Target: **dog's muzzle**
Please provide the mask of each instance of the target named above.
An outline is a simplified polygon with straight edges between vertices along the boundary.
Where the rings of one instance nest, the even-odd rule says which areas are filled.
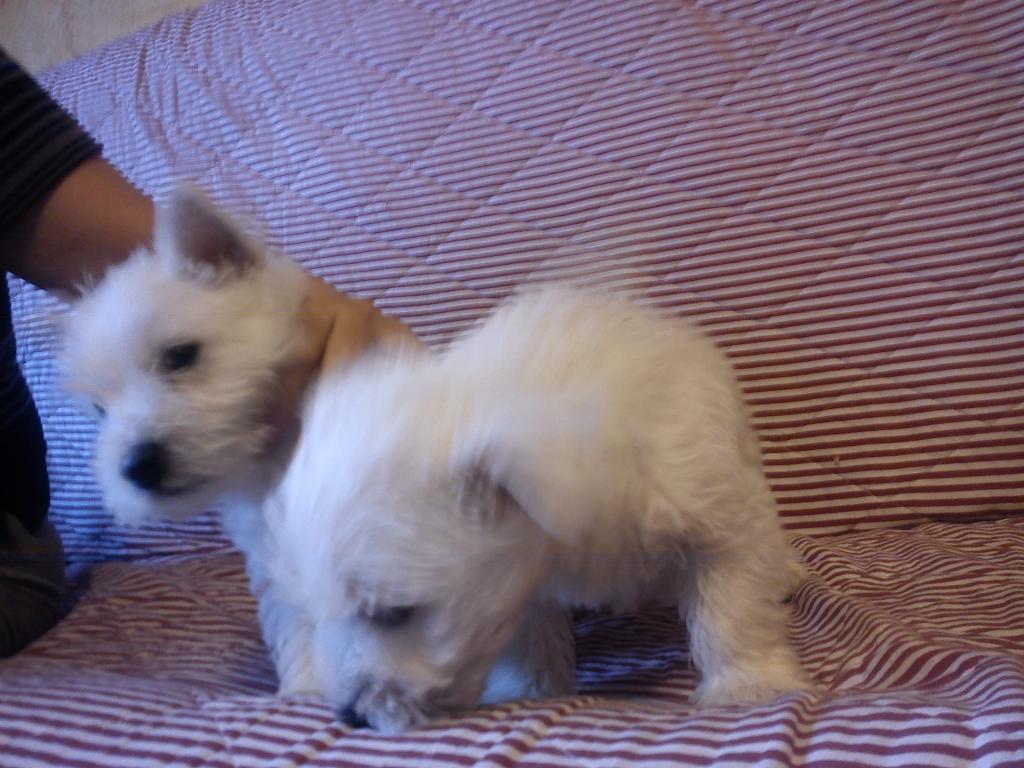
[[[142,490],[154,493],[161,493],[170,468],[170,458],[167,449],[158,442],[150,441],[134,445],[122,461],[120,469],[122,476],[138,488]]]

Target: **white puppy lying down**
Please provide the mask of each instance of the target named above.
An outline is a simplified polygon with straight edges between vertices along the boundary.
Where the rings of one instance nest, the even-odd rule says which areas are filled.
[[[626,610],[649,601],[673,602],[689,629],[692,655],[703,676],[694,698],[703,705],[761,702],[809,683],[788,640],[786,597],[802,572],[781,528],[762,469],[759,448],[730,365],[712,343],[694,330],[616,298],[551,287],[517,298],[441,356],[378,357],[322,381],[308,405],[300,445],[267,509],[272,577],[284,600],[308,614],[313,636],[298,646],[344,720],[392,733],[482,701],[564,694],[572,691],[573,677],[568,607],[585,606]]]

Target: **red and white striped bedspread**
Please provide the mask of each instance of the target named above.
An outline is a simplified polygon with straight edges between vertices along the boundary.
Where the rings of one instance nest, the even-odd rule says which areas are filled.
[[[20,356],[45,424],[54,500],[51,513],[75,562],[142,559],[98,565],[83,601],[53,633],[0,668],[0,766],[274,766],[595,765],[1024,766],[1024,519],[974,523],[978,516],[1024,511],[1024,2],[1010,0],[216,0],[49,72],[43,81],[104,144],[105,152],[134,182],[159,199],[179,177],[194,180],[301,264],[407,320],[430,344],[442,345],[526,280],[583,269],[702,325],[735,363],[764,447],[766,470],[787,526],[796,533],[844,535],[799,541],[815,576],[796,596],[795,630],[804,660],[828,692],[791,696],[762,709],[693,713],[683,635],[669,615],[587,619],[578,626],[580,698],[485,709],[399,740],[347,732],[318,701],[277,698],[238,556],[226,548],[214,519],[133,531],[114,526],[88,468],[95,426],[70,408],[55,381],[53,300],[16,281],[11,285]],[[914,530],[864,530],[917,523]]]
[[[583,619],[577,627],[579,697],[485,708],[396,739],[343,727],[322,702],[307,698],[274,698],[275,679],[259,635],[241,561],[233,552],[179,561],[104,565],[96,568],[89,593],[67,621],[28,652],[0,664],[0,764],[7,768],[53,766],[142,768],[153,765],[266,766],[616,766],[716,765],[721,766],[1023,766],[1024,756],[1024,520],[966,524],[930,524],[911,530],[874,531],[798,542],[813,575],[795,596],[793,628],[802,658],[825,693],[790,695],[762,708],[694,711],[686,700],[694,685],[682,631],[669,613]]]

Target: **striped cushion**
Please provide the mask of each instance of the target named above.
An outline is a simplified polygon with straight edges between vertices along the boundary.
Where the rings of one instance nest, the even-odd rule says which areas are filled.
[[[344,728],[318,698],[274,698],[275,679],[255,625],[255,609],[238,555],[97,566],[91,591],[69,619],[26,653],[0,665],[0,763],[10,768],[190,765],[227,766],[581,766],[930,766],[1021,766],[1024,755],[1024,519],[996,523],[929,524],[910,531],[870,531],[833,538],[802,538],[798,543],[814,574],[795,596],[793,628],[802,659],[826,693],[788,695],[765,707],[694,711],[687,701],[695,680],[686,658],[684,634],[669,612],[584,620],[577,627],[580,696],[543,702],[515,703],[481,709],[396,739]]]
[[[147,191],[162,197],[176,177],[194,178],[233,211],[259,223],[270,242],[339,285],[405,318],[432,344],[443,344],[525,280],[580,271],[623,286],[706,327],[734,359],[763,439],[768,473],[789,528],[819,534],[1024,508],[1024,107],[1024,5],[1014,0],[954,4],[925,2],[544,0],[504,4],[463,0],[222,0],[167,21],[49,73],[44,82],[104,143],[107,154]],[[93,432],[54,389],[49,301],[18,284],[15,297],[24,366],[41,406],[51,450],[55,513],[73,556],[99,558],[206,547],[218,535],[214,521],[137,533],[111,527],[87,468]]]

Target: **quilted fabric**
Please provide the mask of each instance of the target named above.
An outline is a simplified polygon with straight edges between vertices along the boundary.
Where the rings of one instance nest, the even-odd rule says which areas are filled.
[[[525,280],[572,273],[623,287],[705,326],[735,361],[763,440],[769,476],[789,528],[819,534],[1024,507],[1024,264],[1024,74],[1024,6],[1014,0],[980,2],[777,0],[545,0],[499,4],[474,0],[221,0],[123,40],[48,74],[44,82],[105,145],[107,155],[144,189],[160,198],[179,176],[196,180],[229,208],[260,226],[271,243],[341,286],[406,319],[428,342],[441,346]],[[93,431],[54,388],[49,300],[18,284],[14,288],[24,367],[42,408],[51,455],[56,517],[73,557],[99,558],[205,547],[217,533],[213,522],[132,534],[110,526],[87,466]]]
[[[1024,520],[995,523],[929,524],[912,531],[872,531],[831,538],[804,538],[797,542],[813,574],[794,598],[793,629],[803,661],[826,692],[788,695],[765,707],[694,711],[687,701],[695,683],[685,649],[685,634],[669,613],[587,618],[577,626],[579,695],[571,698],[484,708],[395,739],[345,728],[318,698],[274,698],[275,678],[255,625],[255,610],[238,554],[97,566],[88,595],[68,620],[26,653],[0,664],[0,763],[6,768],[197,765],[212,766],[618,766],[965,766],[1021,766],[1024,759]]]

